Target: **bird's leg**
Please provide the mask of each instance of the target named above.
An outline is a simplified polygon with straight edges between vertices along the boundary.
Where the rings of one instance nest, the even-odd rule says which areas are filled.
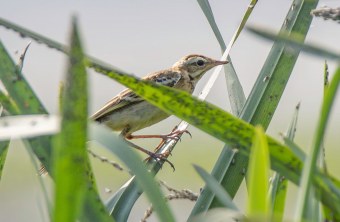
[[[178,126],[175,126],[173,130],[168,134],[164,136],[168,136],[169,137],[163,138],[162,137],[162,141],[159,144],[155,149],[154,152],[157,153],[162,146],[163,146],[166,141],[166,139],[173,139],[180,140],[180,139],[179,135],[185,133],[189,134],[190,136],[191,137],[192,137],[191,133],[187,130],[178,130]],[[167,156],[171,155],[170,151],[169,153],[168,151]],[[150,158],[150,157],[146,159],[147,160],[151,159]],[[167,135],[171,135],[169,136]]]
[[[171,133],[163,135],[130,135],[126,136],[126,139],[130,140],[135,139],[155,138],[159,138],[163,140],[164,141],[168,139],[174,139],[179,140],[180,138],[179,136],[185,133],[189,134],[191,136],[190,132],[187,130],[173,130]]]
[[[146,159],[149,160],[149,158],[152,158],[157,161],[161,160],[167,162],[173,169],[175,172],[175,168],[173,163],[166,159],[168,158],[165,158],[169,155],[165,154],[160,154],[152,152],[137,145],[129,141],[125,140],[126,143],[132,147],[150,156]]]
[[[131,142],[126,139],[127,137],[128,136],[124,135],[126,131],[122,131],[121,135],[122,137],[128,145],[148,155],[150,157],[147,159],[152,158],[157,161],[160,160],[167,162],[173,169],[175,172],[175,169],[174,164],[173,164],[168,160],[167,159],[168,154],[160,154],[152,152],[137,145]]]

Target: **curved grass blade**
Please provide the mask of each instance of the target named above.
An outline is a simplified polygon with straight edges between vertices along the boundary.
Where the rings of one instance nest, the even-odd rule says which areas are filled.
[[[300,184],[301,189],[300,190],[298,198],[298,206],[295,218],[296,221],[300,221],[304,219],[308,213],[308,199],[312,185],[313,178],[317,169],[317,159],[319,155],[322,144],[323,139],[328,121],[330,112],[336,96],[336,94],[339,88],[340,80],[340,67],[338,67],[328,88],[325,95],[320,114],[320,118],[317,126],[312,148],[311,155],[306,159],[306,163],[302,174],[302,178]]]
[[[85,193],[88,185],[88,171],[90,171],[89,165],[90,165],[86,147],[87,135],[87,117],[88,119],[87,106],[88,95],[87,88],[87,75],[84,63],[84,58],[82,46],[76,21],[74,17],[72,24],[70,51],[68,65],[68,69],[66,79],[67,84],[65,87],[62,103],[61,116],[61,129],[55,140],[53,152],[54,161],[55,189],[55,196],[53,217],[53,221],[66,221],[72,222],[77,220],[81,214],[83,209]]]
[[[168,113],[173,114],[202,130],[233,147],[237,148],[241,153],[247,156],[251,145],[251,140],[254,134],[254,127],[248,123],[238,119],[232,115],[206,102],[203,102],[185,92],[174,89],[126,75],[123,75],[106,70],[108,76],[114,79],[133,90],[137,94],[156,106]],[[281,173],[295,183],[298,183],[303,164],[302,160],[297,157],[290,149],[271,138],[267,137],[271,159],[271,165],[273,169]],[[316,172],[315,185],[325,193],[322,196],[323,200],[327,206],[332,207],[335,211],[340,212],[340,203],[334,207],[334,201],[340,197],[340,196],[330,194],[330,189],[325,180],[329,180],[321,171]],[[332,203],[328,202],[333,199]]]
[[[304,37],[304,36],[298,33],[294,33],[293,35],[289,35],[289,34],[285,32],[281,32],[277,35],[267,30],[262,28],[255,27],[249,26],[251,27],[247,27],[247,30],[251,31],[251,32],[260,36],[267,39],[276,41],[284,43],[290,45],[290,46],[303,51],[320,57],[327,58],[335,60],[340,60],[340,54],[331,50],[327,49],[324,48],[324,47],[313,44],[309,44],[303,43]]]
[[[268,181],[269,177],[270,164],[269,157],[268,146],[265,135],[261,127],[255,127],[255,132],[252,147],[250,153],[250,157],[248,169],[248,186],[249,194],[247,215],[251,218],[257,218],[261,217],[268,216],[270,211],[270,202],[267,196],[269,185]]]
[[[106,147],[116,154],[131,170],[135,174],[137,185],[140,189],[144,191],[147,196],[152,204],[159,218],[159,221],[175,221],[170,209],[167,205],[160,189],[160,188],[153,178],[150,172],[148,172],[146,166],[143,164],[141,159],[132,151],[130,147],[120,139],[117,135],[113,134],[110,130],[103,126],[94,123],[90,125],[90,137]],[[128,212],[121,213],[117,215],[114,215],[117,221],[126,221],[130,211],[128,208]]]
[[[19,73],[16,65],[11,58],[0,40],[0,78],[9,96],[8,96],[11,102],[3,104],[6,111],[12,112],[14,108],[21,114],[47,114],[46,110],[28,83],[23,75]],[[48,170],[50,169],[50,158],[51,144],[50,137],[42,137],[38,139],[31,139],[30,142],[36,155]],[[13,115],[18,113],[10,113]]]
[[[216,180],[214,177],[213,177],[202,168],[196,165],[194,165],[194,167],[197,172],[200,176],[205,182],[207,186],[216,196],[219,200],[226,208],[231,209],[235,211],[239,211],[235,204],[232,201],[232,200],[228,194],[220,185]]]

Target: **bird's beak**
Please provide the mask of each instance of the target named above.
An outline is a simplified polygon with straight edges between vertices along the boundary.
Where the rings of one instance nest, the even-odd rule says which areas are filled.
[[[230,63],[227,61],[219,61],[215,60],[213,64],[214,64],[214,66],[222,65]]]

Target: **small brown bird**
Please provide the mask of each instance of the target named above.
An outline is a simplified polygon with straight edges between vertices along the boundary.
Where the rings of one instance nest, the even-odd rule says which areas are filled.
[[[127,139],[142,138],[166,138],[170,135],[145,135],[134,136],[132,133],[139,130],[159,122],[170,116],[170,115],[149,103],[129,89],[126,89],[116,96],[100,109],[92,115],[91,119],[106,125],[114,131],[121,131],[121,136]],[[174,88],[185,91],[191,94],[194,90],[197,83],[206,72],[212,68],[219,65],[227,64],[227,61],[217,61],[202,55],[193,54],[184,57],[174,64],[171,68],[153,73],[146,76],[143,79]],[[135,148],[137,148],[150,155],[151,153],[133,144]],[[174,136],[173,132],[170,136]]]

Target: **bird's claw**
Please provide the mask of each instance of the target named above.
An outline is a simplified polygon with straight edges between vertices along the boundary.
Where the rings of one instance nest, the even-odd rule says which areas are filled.
[[[156,162],[161,161],[167,162],[172,168],[174,172],[175,171],[175,167],[174,164],[167,159],[168,156],[172,154],[168,153],[161,153],[163,154],[157,153],[150,153],[148,159],[147,157],[146,161],[150,160],[150,158],[154,159]]]
[[[173,139],[181,141],[181,137],[180,136],[184,133],[188,134],[191,138],[192,138],[192,137],[191,133],[187,130],[177,130],[177,126],[172,132],[166,135],[162,135],[162,138],[164,141],[168,139]]]

